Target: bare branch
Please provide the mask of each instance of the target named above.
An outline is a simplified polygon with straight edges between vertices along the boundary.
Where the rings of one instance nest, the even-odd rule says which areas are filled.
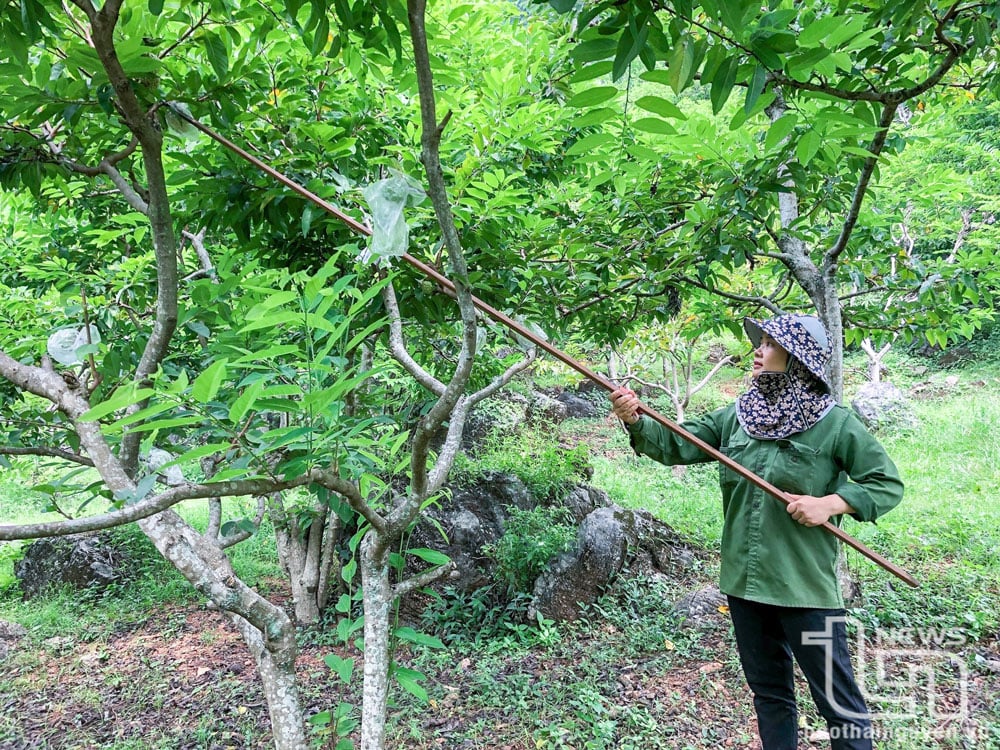
[[[411,482],[414,514],[418,510],[420,501],[426,496],[427,462],[430,440],[454,409],[470,377],[477,343],[477,317],[468,282],[468,271],[461,242],[451,209],[439,156],[441,129],[437,123],[434,84],[430,61],[425,24],[426,0],[407,0],[407,11],[413,48],[421,116],[421,157],[428,183],[428,190],[452,270],[452,278],[463,327],[461,352],[452,377],[445,390],[420,422],[414,436],[411,451]]]
[[[676,279],[679,281],[691,285],[727,299],[759,305],[767,309],[776,314],[780,314],[784,311],[768,298],[762,296],[748,295],[743,295],[725,291],[711,287],[697,279],[692,277],[681,276]]]
[[[83,466],[94,467],[93,461],[85,456],[73,453],[69,451],[56,448],[44,447],[32,447],[0,446],[0,455],[29,456],[40,456],[60,458],[70,462],[79,464]]]
[[[399,582],[394,586],[393,593],[393,598],[398,598],[406,595],[411,592],[426,586],[443,577],[451,574],[456,568],[454,561],[449,561],[447,564],[434,568],[429,569],[412,577]]]
[[[313,480],[312,475],[304,475],[291,480],[234,480],[230,482],[212,483],[197,485],[189,484],[174,488],[111,512],[71,520],[18,525],[0,525],[0,541],[61,536],[116,527],[154,515],[188,499],[249,495],[304,485]]]
[[[872,154],[865,160],[855,188],[853,199],[839,236],[835,243],[824,255],[822,268],[825,273],[832,273],[840,256],[846,248],[847,244],[860,215],[860,210],[879,156],[883,150],[891,123],[899,106],[898,102],[884,105],[876,133],[867,150]]]
[[[406,348],[402,327],[402,320],[393,284],[390,282],[383,288],[381,293],[389,319],[389,342],[391,354],[417,382],[429,391],[440,397],[444,394],[446,387],[443,383],[435,378],[415,361]]]
[[[187,230],[182,230],[182,235],[191,242],[199,260],[200,270],[202,274],[211,278],[216,278],[216,271],[212,260],[205,246],[204,241],[206,230],[203,226],[197,233],[193,233]]]
[[[722,367],[731,364],[736,364],[740,359],[733,355],[728,355],[718,361],[700,382],[688,389],[688,395],[691,396],[699,392]]]
[[[515,376],[529,367],[537,359],[537,348],[532,346],[527,353],[525,358],[516,362],[509,366],[505,372],[493,379],[490,384],[468,396],[468,400],[472,406],[487,398],[495,393],[510,382]]]

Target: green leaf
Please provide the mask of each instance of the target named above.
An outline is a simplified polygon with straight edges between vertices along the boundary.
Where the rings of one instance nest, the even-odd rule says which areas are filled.
[[[227,442],[218,442],[209,444],[198,446],[180,455],[159,467],[161,472],[167,468],[198,460],[203,457],[217,453],[221,453],[227,451],[232,445]]]
[[[588,111],[576,118],[572,119],[572,126],[576,128],[583,128],[602,123],[620,114],[617,110],[609,107],[599,107]]]
[[[610,37],[600,37],[600,38],[584,41],[577,45],[572,52],[571,56],[576,63],[589,62],[595,62],[601,60],[606,60],[615,54],[617,47],[617,43],[615,39]]]
[[[670,72],[666,69],[656,69],[645,71],[639,75],[639,79],[664,85],[669,85],[670,81]]]
[[[353,558],[341,568],[341,577],[346,583],[350,583],[354,577],[357,571],[357,561]]]
[[[425,679],[425,675],[418,671],[411,669],[393,665],[392,672],[397,681],[405,690],[413,695],[422,702],[427,702],[428,696],[427,691],[419,684],[419,680]]]
[[[331,711],[327,710],[323,710],[307,718],[309,723],[314,726],[324,727],[330,724],[332,719]]]
[[[760,96],[763,91],[766,80],[766,69],[761,65],[756,65],[753,76],[747,91],[744,106],[744,111],[750,113],[753,109]]]
[[[665,117],[678,119],[683,121],[687,119],[686,115],[673,103],[663,97],[653,96],[643,96],[636,100],[635,104],[640,108],[649,112]]]
[[[314,217],[316,215],[317,211],[312,203],[306,203],[303,210],[301,218],[301,233],[303,237],[307,237]]]
[[[637,28],[633,30],[632,26],[626,26],[623,30],[616,51],[613,68],[613,80],[617,81],[624,75],[632,61],[638,56],[640,52],[646,45],[649,33],[649,29],[644,16],[639,23],[637,20]]]
[[[798,118],[798,114],[794,112],[788,112],[771,124],[767,131],[764,142],[765,150],[770,151],[774,151],[779,145],[792,131],[797,123]]]
[[[676,46],[672,52],[669,63],[670,79],[670,84],[675,93],[680,93],[687,85],[693,73],[694,48],[689,39],[685,38],[682,43]]]
[[[600,86],[590,88],[580,92],[569,99],[566,104],[567,106],[577,108],[591,107],[609,100],[617,96],[619,92],[618,88],[611,86]]]
[[[746,26],[745,21],[747,15],[755,3],[751,0],[720,0],[719,8],[724,24],[732,31],[738,35],[744,31]]]
[[[429,648],[442,649],[446,646],[441,640],[433,636],[418,632],[414,628],[407,626],[399,627],[394,630],[394,635],[402,640],[424,646]]]
[[[331,670],[336,673],[340,680],[345,684],[350,682],[354,671],[355,663],[354,658],[343,658],[336,654],[329,654],[324,657],[324,661]]]
[[[151,421],[132,426],[129,432],[141,433],[161,429],[167,429],[179,426],[186,426],[204,423],[204,418],[199,415],[188,415],[190,416],[174,417]]]
[[[725,59],[720,65],[711,83],[711,90],[710,97],[712,104],[713,114],[718,114],[725,104],[735,83],[735,79],[739,64],[739,57],[734,55]]]
[[[823,42],[830,33],[844,22],[844,18],[837,15],[829,15],[807,24],[800,32],[798,36],[798,43],[800,47],[810,47],[815,46]]]
[[[106,401],[91,408],[80,417],[81,421],[95,421],[116,411],[140,402],[144,400],[156,392],[152,389],[147,388],[139,389],[134,382],[119,387]]]
[[[574,155],[588,152],[597,147],[611,143],[616,142],[616,138],[610,134],[606,133],[595,133],[582,138],[566,150],[566,155]]]
[[[654,134],[669,135],[676,135],[677,130],[667,122],[659,118],[649,117],[637,119],[632,126],[637,130]]]
[[[569,79],[569,83],[580,83],[599,78],[608,74],[612,71],[613,65],[613,61],[599,61],[579,68]]]
[[[229,69],[228,53],[224,39],[219,35],[212,31],[208,31],[203,34],[202,39],[209,61],[218,79],[222,81],[226,79]]]
[[[806,166],[810,162],[817,152],[821,144],[821,139],[816,130],[810,129],[803,133],[796,146],[796,158],[802,166]]]
[[[147,6],[150,13],[155,16],[159,16],[162,12],[164,4],[164,0],[148,0]]]
[[[229,421],[235,425],[239,425],[248,411],[253,407],[256,401],[263,391],[265,386],[265,380],[257,380],[244,390],[240,395],[233,403],[228,413]]]
[[[413,548],[407,550],[407,554],[415,556],[432,565],[438,566],[446,564],[451,561],[448,556],[441,552],[427,548]]]
[[[789,75],[797,79],[803,81],[808,79],[816,65],[830,54],[830,50],[824,47],[809,49],[803,53],[794,56],[788,59],[786,65],[786,69]]]
[[[192,386],[192,398],[199,403],[207,403],[215,397],[225,378],[228,360],[224,358],[213,363],[196,378]]]

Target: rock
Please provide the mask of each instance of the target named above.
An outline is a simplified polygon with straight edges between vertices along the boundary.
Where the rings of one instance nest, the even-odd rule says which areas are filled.
[[[686,594],[673,605],[673,611],[679,615],[688,624],[699,625],[721,616],[720,607],[728,606],[728,601],[725,595],[721,593],[717,586],[712,585]]]
[[[579,616],[583,606],[596,600],[610,579],[624,564],[627,545],[626,535],[619,508],[609,507],[596,510],[587,516],[579,529],[576,550],[559,556],[544,574],[536,580],[531,610],[555,621],[572,620]]]
[[[472,454],[489,438],[496,435],[515,432],[528,416],[530,408],[529,400],[520,393],[504,390],[492,397],[484,400],[477,404],[468,415],[461,443],[462,449]],[[445,437],[441,434],[440,439]]]
[[[904,429],[910,429],[916,426],[916,420],[908,398],[899,388],[888,382],[866,383],[857,392],[851,403],[852,407],[867,427],[873,430],[891,426]]]
[[[614,576],[619,573],[627,561],[634,561],[634,568],[654,573],[667,571],[690,563],[694,556],[672,529],[645,511],[632,511],[610,504],[592,511],[584,520],[578,531],[576,548],[559,556],[535,582],[529,617],[539,613],[548,618],[559,621],[576,619],[586,606],[597,600]]]
[[[996,674],[1000,674],[1000,659],[989,657],[985,657],[980,654],[976,654],[974,658],[974,662],[981,672]]]
[[[108,534],[78,535],[60,538],[37,540],[26,547],[23,558],[14,565],[14,572],[19,581],[24,598],[29,599],[39,595],[49,588],[68,585],[78,588],[98,587],[103,588],[121,578],[119,569],[125,562],[125,555],[110,543]]]
[[[809,744],[815,744],[819,742],[826,742],[830,740],[830,733],[826,730],[821,729],[811,732],[808,738]]]
[[[26,636],[29,632],[22,625],[12,622],[0,620],[0,640],[5,641],[16,641]]]
[[[568,409],[567,405],[557,399],[542,393],[534,393],[530,401],[529,408],[529,418],[534,421],[541,421],[553,424],[557,424],[563,421],[567,418]]]
[[[566,410],[566,418],[594,418],[603,417],[604,413],[600,412],[591,399],[587,398],[564,391],[557,396],[556,400],[563,404]]]
[[[563,498],[560,504],[569,510],[575,522],[580,523],[597,508],[609,506],[611,503],[606,493],[589,485],[576,485]]]

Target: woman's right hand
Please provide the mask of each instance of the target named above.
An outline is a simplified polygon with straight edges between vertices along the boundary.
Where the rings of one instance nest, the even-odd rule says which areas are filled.
[[[640,402],[634,391],[627,387],[623,386],[617,389],[610,394],[610,398],[614,414],[626,424],[631,425],[638,421],[639,417],[638,412]]]

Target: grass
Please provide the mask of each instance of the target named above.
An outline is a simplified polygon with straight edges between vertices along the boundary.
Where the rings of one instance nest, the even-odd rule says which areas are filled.
[[[126,580],[97,593],[54,589],[49,595],[26,602],[21,600],[13,572],[14,564],[23,554],[24,542],[0,542],[0,619],[8,619],[24,625],[36,640],[73,632],[75,640],[88,641],[106,637],[111,631],[145,620],[152,609],[168,604],[197,601],[199,595],[172,565],[162,558],[136,526],[130,525],[111,530],[110,537],[115,547],[124,551],[130,560]],[[240,577],[250,585],[281,574],[275,558],[274,536],[266,519],[259,532],[246,542],[231,549],[229,553],[233,566]],[[0,517],[6,522],[23,522],[52,519],[53,514],[40,514],[36,508],[43,507],[44,498],[16,486],[0,484]],[[207,525],[207,511],[202,503],[191,502],[180,507],[179,511],[199,531]],[[248,500],[234,500],[226,507],[233,516],[252,515],[255,505]]]

